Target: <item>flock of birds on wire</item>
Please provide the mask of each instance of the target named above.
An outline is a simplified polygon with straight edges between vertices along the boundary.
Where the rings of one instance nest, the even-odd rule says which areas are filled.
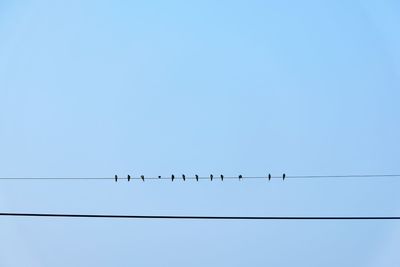
[[[183,181],[186,181],[186,179],[194,179],[197,181],[199,181],[199,179],[204,179],[206,178],[211,180],[209,181],[213,181],[214,178],[217,178],[212,174],[211,173],[209,177],[198,177],[200,176],[196,174],[194,177],[188,177],[184,174],[183,173],[181,177]],[[138,178],[134,178],[129,175],[126,176],[128,177],[121,179],[126,179],[128,182],[132,179],[140,179],[144,182],[146,178],[144,177],[146,176],[142,175]],[[264,178],[268,178],[266,179],[270,180],[277,177],[273,177],[271,176],[273,175],[269,174]],[[170,178],[172,182],[176,179],[179,178],[172,174]],[[220,181],[224,181],[225,176],[221,174],[219,177]],[[118,179],[120,179],[117,174],[114,176],[115,182],[118,182]],[[244,179],[243,175],[239,175],[236,177],[240,180]],[[284,179],[285,181],[286,175],[284,172],[281,177],[283,181]],[[167,178],[163,178],[162,176],[158,176],[158,179],[169,179]],[[235,178],[233,177],[228,177],[231,178]],[[149,178],[152,179],[156,179],[154,178]]]

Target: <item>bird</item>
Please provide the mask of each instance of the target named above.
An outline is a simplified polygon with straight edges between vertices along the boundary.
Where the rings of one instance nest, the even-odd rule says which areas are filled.
[[[144,177],[145,179],[144,175],[141,175],[142,182],[143,180],[144,182]]]
[[[220,176],[221,180],[222,182],[224,178],[224,177],[225,176],[221,174]]]
[[[213,175],[211,173],[210,175],[210,179],[212,182],[213,178]]]
[[[173,174],[171,177],[172,182],[173,180],[174,182],[175,177]]]
[[[272,176],[271,178],[271,174],[268,175],[268,180],[271,180]]]
[[[183,174],[182,173],[182,177],[184,181],[186,180],[186,176]]]
[[[158,176],[159,179],[161,179],[161,176]]]
[[[115,178],[115,182],[117,182],[118,178],[118,176],[116,175],[113,177]]]
[[[130,181],[131,177],[129,174],[127,177],[128,183]]]
[[[283,175],[283,180],[285,180],[286,176],[285,172]]]
[[[241,175],[238,176],[239,180],[240,180],[244,177]]]
[[[199,180],[199,176],[197,174],[195,176],[197,182]]]

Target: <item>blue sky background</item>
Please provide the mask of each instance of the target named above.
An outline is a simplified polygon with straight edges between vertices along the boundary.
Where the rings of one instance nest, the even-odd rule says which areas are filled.
[[[309,175],[375,173],[399,173],[400,57],[400,5],[397,1],[38,1],[1,1],[0,9],[0,177],[89,177],[121,175],[219,174],[256,176],[267,174]],[[8,266],[354,266],[400,266],[400,222],[379,221],[335,222],[233,221],[126,221],[108,220],[10,218],[2,217],[0,231],[0,266]],[[43,212],[181,215],[318,216],[381,216],[400,215],[399,179],[389,179],[295,180],[265,182],[261,180],[215,182],[171,181],[124,182],[96,181],[2,181],[0,185],[0,211],[5,212]]]

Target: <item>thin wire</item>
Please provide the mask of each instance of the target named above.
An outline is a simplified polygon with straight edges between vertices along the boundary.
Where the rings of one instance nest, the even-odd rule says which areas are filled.
[[[120,215],[98,214],[64,214],[42,213],[0,213],[0,216],[25,217],[50,217],[73,218],[93,218],[116,219],[158,219],[181,220],[400,220],[400,216],[325,216],[309,216],[311,217],[303,216],[182,216],[160,215]]]
[[[284,179],[318,179],[341,178],[400,178],[400,174],[355,174],[351,175],[291,175],[293,176],[287,175]],[[115,180],[115,177],[0,177],[0,180]],[[243,176],[239,178],[239,176],[224,176],[223,180],[224,179],[233,179],[237,180],[250,179],[268,179],[268,176]],[[144,177],[144,180],[167,180],[171,180],[171,177]],[[190,180],[197,180],[195,179],[204,180],[210,180],[210,177],[185,177],[185,179]],[[141,177],[131,177],[130,180],[143,180]],[[282,179],[282,176],[271,176],[271,179]],[[128,180],[128,177],[118,177],[117,180]],[[179,177],[175,177],[174,180],[183,180]],[[222,180],[218,177],[212,177],[216,180]]]
[[[354,175],[320,175],[292,176],[288,176],[287,178],[330,178],[376,178],[395,177],[400,177],[400,175],[398,174],[380,174],[376,175],[372,174],[358,174]]]

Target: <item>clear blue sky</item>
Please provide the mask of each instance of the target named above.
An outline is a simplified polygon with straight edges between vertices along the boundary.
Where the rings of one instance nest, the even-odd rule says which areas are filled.
[[[122,175],[218,174],[233,175],[281,175],[388,173],[399,173],[400,129],[400,5],[397,1],[59,1],[1,1],[0,7],[0,177],[88,177]],[[342,266],[400,266],[400,222],[315,222],[147,221],[114,221],[110,220],[4,218],[0,219],[0,266],[212,266]],[[232,181],[221,182],[167,181],[128,182],[96,181],[2,181],[0,185],[0,212],[43,212],[182,215],[337,216],[400,215],[399,179],[367,180],[348,179],[344,180]]]

